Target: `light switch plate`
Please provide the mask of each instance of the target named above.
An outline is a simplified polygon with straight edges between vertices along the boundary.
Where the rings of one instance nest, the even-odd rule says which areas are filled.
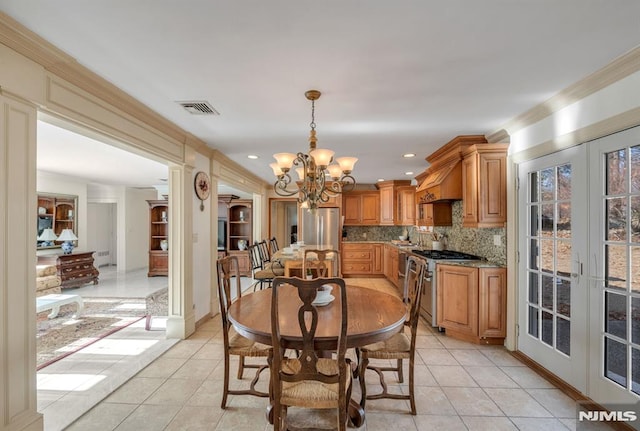
[[[494,235],[493,238],[494,245],[499,246],[503,245],[502,244],[502,242],[501,235]]]

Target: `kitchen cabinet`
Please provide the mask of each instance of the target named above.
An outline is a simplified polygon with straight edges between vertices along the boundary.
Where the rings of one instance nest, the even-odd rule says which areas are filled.
[[[380,197],[379,193],[376,189],[375,191],[354,191],[343,194],[343,209],[344,221],[343,225],[378,225],[380,220]]]
[[[438,264],[436,268],[437,272],[437,306],[438,326],[445,329],[446,334],[451,337],[479,344],[503,344],[506,333],[506,269],[499,267],[479,267],[443,264]]]
[[[420,226],[452,226],[452,207],[450,202],[437,202],[428,204],[423,203],[418,205],[418,217],[417,224]]]
[[[395,180],[393,181],[386,181],[375,183],[379,190],[380,200],[380,216],[379,225],[415,225],[415,187],[411,185],[411,181],[407,180]]]
[[[397,247],[391,244],[385,243],[384,246],[383,272],[385,277],[390,281],[397,287],[399,283],[398,271],[399,265],[399,251]]]
[[[147,200],[149,207],[149,224],[149,251],[148,276],[168,276],[168,242],[169,238],[168,215],[168,200]]]
[[[470,146],[463,154],[462,169],[463,206],[463,218],[462,223],[463,227],[504,227],[506,220],[506,159],[508,144],[479,144]]]
[[[343,276],[356,275],[378,275],[382,276],[384,273],[384,266],[383,243],[349,243],[343,242],[341,253],[341,269]]]

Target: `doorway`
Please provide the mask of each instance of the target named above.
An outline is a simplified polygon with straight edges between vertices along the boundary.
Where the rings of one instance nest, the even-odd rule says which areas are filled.
[[[90,203],[87,204],[87,225],[91,227],[88,231],[87,245],[89,250],[95,250],[94,257],[94,265],[97,269],[107,266],[115,266],[117,263],[117,238],[115,234],[117,231],[117,219],[116,217],[117,203]]]
[[[270,201],[269,213],[270,221],[270,238],[275,236],[281,247],[287,246],[298,241],[298,204],[296,199],[286,199],[272,198]]]
[[[519,165],[519,278],[518,319],[518,349],[598,403],[605,405],[613,403],[636,404],[640,398],[640,126]]]

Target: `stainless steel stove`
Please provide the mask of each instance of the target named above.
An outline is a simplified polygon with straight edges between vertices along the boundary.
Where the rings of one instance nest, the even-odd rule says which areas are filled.
[[[425,250],[415,249],[410,252],[427,259],[427,270],[423,288],[423,296],[421,300],[421,308],[420,313],[433,327],[437,327],[437,293],[436,288],[437,284],[436,275],[436,264],[440,261],[458,261],[479,260],[483,259],[475,255],[449,250]]]

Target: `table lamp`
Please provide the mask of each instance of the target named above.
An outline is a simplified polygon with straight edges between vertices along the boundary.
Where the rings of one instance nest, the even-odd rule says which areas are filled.
[[[39,241],[43,241],[42,247],[43,246],[52,246],[54,241],[58,239],[54,232],[52,228],[45,228],[41,234],[37,239]]]
[[[63,230],[59,237],[58,236],[58,241],[64,241],[61,247],[65,255],[66,254],[71,254],[74,248],[73,240],[74,241],[78,239],[71,229],[63,229]]]

